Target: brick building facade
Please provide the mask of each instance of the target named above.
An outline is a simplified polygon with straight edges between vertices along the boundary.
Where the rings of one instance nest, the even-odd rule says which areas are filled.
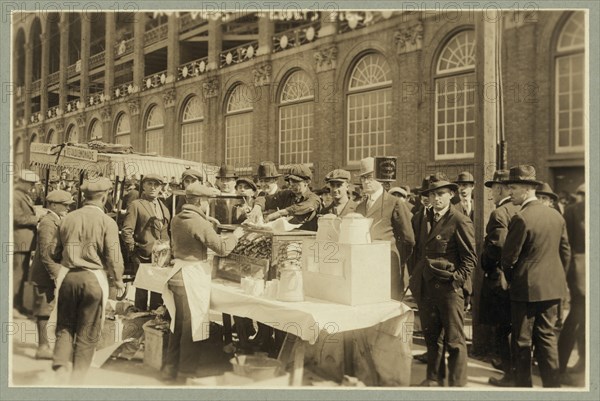
[[[297,162],[312,162],[319,187],[326,172],[339,166],[356,172],[360,158],[370,155],[395,155],[399,162],[398,178],[401,184],[419,185],[423,175],[442,169],[452,176],[464,169],[473,169],[476,136],[473,110],[478,101],[496,101],[498,83],[476,83],[475,70],[475,22],[486,15],[480,12],[366,12],[346,13],[342,19],[327,13],[307,13],[292,19],[254,13],[226,14],[220,20],[190,13],[159,15],[140,13],[29,13],[13,15],[13,155],[18,166],[27,165],[29,144],[33,142],[87,141],[97,137],[106,142],[129,143],[138,151],[197,160],[218,165],[226,161],[249,174],[261,160],[272,160],[281,166]],[[501,61],[507,164],[534,163],[541,178],[550,182],[556,190],[572,191],[584,180],[586,119],[585,13],[565,11],[502,12]]]

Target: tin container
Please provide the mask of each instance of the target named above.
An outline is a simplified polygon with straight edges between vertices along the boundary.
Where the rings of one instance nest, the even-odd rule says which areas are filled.
[[[378,156],[374,158],[375,168],[375,179],[379,181],[392,182],[396,180],[397,174],[397,157],[393,156]]]

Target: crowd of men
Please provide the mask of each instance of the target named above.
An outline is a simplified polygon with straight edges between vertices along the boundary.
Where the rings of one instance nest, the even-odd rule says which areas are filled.
[[[496,207],[488,219],[481,250],[476,248],[473,191],[476,184],[470,172],[462,172],[452,181],[443,172],[430,175],[413,192],[406,186],[388,188],[376,178],[374,158],[360,160],[359,183],[353,183],[351,172],[339,168],[326,174],[326,188],[312,191],[313,174],[307,165],[291,165],[284,178],[288,188],[278,188],[281,175],[272,162],[261,162],[254,178],[240,177],[231,165],[220,168],[216,189],[204,181],[201,172],[186,169],[179,184],[186,194],[175,199],[168,189],[176,184],[156,174],[146,174],[138,185],[128,180],[120,208],[111,200],[112,182],[105,178],[85,180],[81,186],[83,206],[73,211],[73,193],[57,187],[47,194],[44,214],[35,208],[32,195],[40,177],[28,170],[22,171],[15,186],[13,209],[14,223],[13,296],[14,317],[24,313],[23,290],[25,281],[35,283],[34,315],[38,318],[39,342],[36,358],[53,360],[53,368],[76,384],[82,381],[90,364],[103,322],[103,309],[111,286],[123,291],[123,273],[128,267],[134,275],[140,263],[149,263],[155,244],[168,243],[176,260],[185,261],[175,266],[163,295],[136,290],[135,304],[140,310],[154,309],[163,303],[171,306],[172,321],[167,360],[162,372],[165,380],[193,375],[198,364],[197,345],[207,337],[196,332],[192,324],[207,305],[189,305],[190,291],[183,282],[193,274],[206,277],[207,248],[224,257],[232,251],[242,234],[241,228],[228,235],[217,235],[218,209],[211,213],[208,199],[220,195],[237,195],[237,202],[228,214],[232,223],[285,218],[302,229],[316,231],[319,217],[326,214],[343,216],[354,212],[373,219],[371,239],[390,241],[392,299],[403,300],[408,291],[417,303],[426,346],[427,375],[422,386],[463,385],[467,383],[467,347],[464,316],[472,305],[474,269],[482,269],[484,278],[480,289],[479,322],[493,327],[496,359],[491,362],[505,373],[501,379],[489,378],[495,386],[532,387],[532,358],[537,362],[544,387],[557,387],[570,380],[568,374],[585,369],[585,185],[577,189],[577,202],[566,207],[548,185],[536,179],[535,168],[526,164],[495,172],[493,179],[484,183]],[[258,333],[249,319],[235,318],[241,347],[273,347],[278,333],[259,323]],[[54,313],[57,324],[57,342],[52,352],[45,330]],[[571,352],[577,344],[579,360],[574,367],[567,369]],[[567,319],[562,321],[563,309],[570,303]]]

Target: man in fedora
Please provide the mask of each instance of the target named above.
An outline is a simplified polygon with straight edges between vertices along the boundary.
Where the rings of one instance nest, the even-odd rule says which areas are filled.
[[[416,263],[408,284],[418,305],[427,348],[427,376],[421,385],[426,386],[443,386],[443,375],[439,368],[444,366],[441,360],[444,356],[444,345],[448,352],[449,386],[465,386],[467,379],[467,349],[464,328],[464,287],[470,282],[469,278],[477,260],[475,248],[474,228],[471,220],[451,206],[451,200],[458,188],[457,184],[448,181],[444,174],[438,173],[431,176],[427,187],[422,191],[422,195],[428,196],[431,208],[422,210],[412,221],[416,239]]]
[[[169,227],[171,216],[169,210],[158,198],[160,189],[164,182],[161,176],[154,174],[148,174],[143,177],[141,184],[142,193],[140,198],[131,202],[125,216],[121,232],[121,237],[125,245],[128,254],[128,258],[133,265],[133,269],[136,273],[140,263],[151,263],[152,248],[157,240],[170,242]],[[136,288],[135,297],[135,306],[141,310],[148,310],[148,291]],[[160,294],[152,292],[150,300],[150,310],[155,309],[163,303]]]
[[[560,210],[557,205],[559,196],[555,193],[554,193],[550,185],[546,182],[542,182],[540,186],[536,190],[536,196],[542,204],[555,209],[560,212]]]
[[[39,180],[38,175],[32,171],[28,170],[21,170],[14,188],[13,197],[13,241],[14,245],[13,262],[13,318],[24,318],[23,295],[24,278],[28,277],[30,259],[32,251],[35,250],[36,240],[36,228],[41,216],[37,216],[33,200],[31,196],[34,186]]]
[[[386,192],[380,182],[375,179],[375,163],[373,157],[368,157],[361,160],[359,174],[364,194],[366,195],[356,208],[356,212],[373,219],[370,232],[372,240],[391,241],[391,289],[392,299],[400,300],[404,293],[404,286],[403,267],[408,261],[415,243],[414,235],[411,225],[411,214],[409,208],[395,197]]]
[[[342,216],[355,211],[358,204],[349,198],[349,183],[351,180],[351,176],[350,172],[342,169],[335,169],[326,175],[325,180],[330,191],[332,202],[321,210],[320,215],[330,214],[334,214],[337,216]]]
[[[486,231],[481,258],[481,267],[484,271],[481,292],[479,314],[479,323],[494,326],[494,340],[496,360],[492,360],[492,365],[504,372],[504,376],[500,379],[489,377],[489,383],[496,386],[509,387],[514,386],[514,379],[512,369],[510,346],[511,323],[510,306],[510,300],[507,283],[501,267],[501,256],[508,231],[510,221],[520,208],[510,201],[509,187],[505,182],[509,174],[508,170],[497,170],[494,174],[493,179],[485,182],[484,186],[490,189],[491,199],[497,207],[491,213],[486,226]]]
[[[300,229],[312,231],[317,231],[317,225],[316,216],[320,209],[321,205],[321,201],[319,197],[310,190],[309,186],[312,179],[312,173],[309,167],[304,164],[291,165],[285,180],[289,183],[290,189],[279,191],[273,195],[261,196],[256,199],[254,206],[248,217],[251,218],[257,218],[265,211],[276,210],[266,216],[265,221],[267,222],[275,220],[281,217],[291,217],[290,224],[301,224]]]
[[[216,178],[218,179],[217,185],[222,194],[229,194],[234,195],[236,192],[236,180],[238,179],[238,175],[234,167],[230,165],[222,165]]]
[[[586,245],[585,236],[586,232],[585,219],[585,184],[581,184],[576,190],[577,202],[566,207],[564,214],[572,255],[567,275],[567,281],[570,298],[570,309],[561,332],[558,343],[559,361],[559,367],[563,383],[568,384],[577,384],[571,374],[583,373],[585,369],[586,353],[585,335],[586,329]],[[579,359],[573,368],[567,369],[569,358],[576,342],[577,344]]]
[[[278,171],[274,163],[270,161],[264,161],[259,164],[257,171],[256,180],[258,186],[260,190],[257,196],[275,195],[279,190],[278,184],[278,180],[282,175]]]
[[[532,387],[531,358],[532,345],[534,347],[544,387],[560,387],[557,342],[554,330],[558,314],[559,302],[567,295],[566,277],[565,273],[570,259],[570,252],[565,221],[559,212],[543,205],[535,196],[536,188],[542,183],[536,179],[535,167],[528,165],[519,165],[510,169],[507,182],[512,203],[521,207],[520,211],[511,219],[501,258],[502,267],[510,287],[512,334],[512,354],[515,371],[515,384],[519,387]]]
[[[51,312],[54,308],[54,299],[55,283],[60,271],[60,250],[57,250],[57,238],[59,234],[59,226],[62,219],[69,211],[69,207],[74,201],[70,193],[62,190],[54,190],[48,194],[46,199],[49,212],[41,218],[37,231],[37,249],[32,263],[30,279],[35,285],[35,302],[32,314],[37,318],[38,341],[38,348],[35,355],[36,359],[52,359],[52,354],[46,332],[47,325]]]
[[[453,198],[453,203],[457,209],[462,213],[469,217],[474,222],[474,203],[472,198],[472,194],[475,184],[473,176],[469,171],[465,171],[460,173],[454,183],[458,185],[458,197]]]

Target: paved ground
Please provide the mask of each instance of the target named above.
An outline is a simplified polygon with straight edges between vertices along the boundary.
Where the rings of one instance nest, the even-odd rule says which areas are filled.
[[[55,384],[55,377],[50,365],[50,361],[44,360],[40,361],[34,359],[36,348],[36,330],[34,321],[22,319],[15,322],[19,330],[12,340],[13,349],[12,358],[12,383],[16,386],[51,386]],[[88,375],[86,385],[90,386],[157,387],[173,386],[161,381],[157,371],[147,366],[140,360],[109,359],[101,368],[92,368]],[[468,382],[467,387],[486,389],[498,389],[487,384],[490,376],[500,377],[501,373],[486,363],[469,357],[468,364]],[[231,369],[226,358],[214,359],[210,366],[206,366],[199,372],[200,376],[211,376],[221,374]],[[425,377],[425,365],[413,359],[411,385],[418,385]],[[305,376],[305,385],[336,385],[335,383],[324,381],[307,372]],[[415,337],[413,348],[413,355],[421,354],[425,350],[422,339]],[[534,374],[534,383],[535,387],[541,387],[539,376]],[[576,355],[572,359],[573,364],[577,359]]]

